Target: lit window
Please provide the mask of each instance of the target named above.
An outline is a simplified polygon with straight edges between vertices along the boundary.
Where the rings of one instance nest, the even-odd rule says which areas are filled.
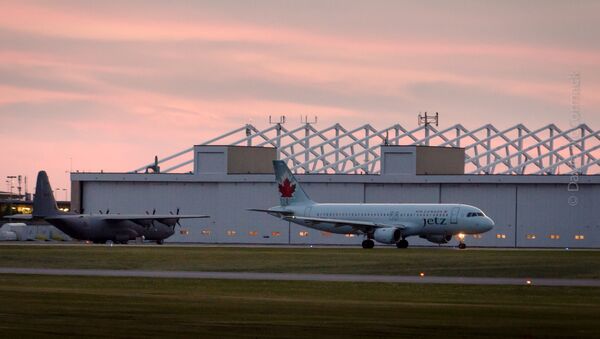
[[[527,234],[526,238],[529,240],[533,240],[536,239],[536,235],[534,234]]]
[[[307,237],[309,233],[306,231],[301,231],[298,233],[300,237]]]
[[[249,234],[249,236],[257,236],[258,232],[257,234],[257,231],[251,231],[247,234]]]
[[[233,230],[228,230],[227,233],[228,236],[235,236],[237,233],[237,231]]]
[[[585,238],[585,236],[583,235],[575,235],[575,240],[584,240]]]
[[[497,239],[506,239],[506,235],[504,234],[498,234],[496,235]]]
[[[271,236],[276,237],[281,236],[281,233],[279,232],[273,232],[272,231]]]
[[[345,234],[345,237],[350,238],[357,236],[354,234],[352,234],[348,233],[350,234]]]
[[[211,234],[211,230],[205,229],[201,231],[201,234],[204,236],[210,236]]]
[[[482,239],[483,235],[481,234],[475,234],[474,233],[473,238],[478,239]]]
[[[551,234],[550,237],[550,239],[556,240],[560,239],[560,235],[555,234]]]
[[[333,234],[332,233],[324,231],[322,231],[320,232],[323,237],[329,237]]]
[[[189,230],[187,229],[181,229],[180,232],[180,234],[185,236],[189,235]]]

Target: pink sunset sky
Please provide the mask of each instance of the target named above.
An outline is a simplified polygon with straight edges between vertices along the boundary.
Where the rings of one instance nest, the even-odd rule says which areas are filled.
[[[251,122],[260,128],[267,126],[269,116],[288,115],[290,125],[299,125],[299,115],[318,115],[321,128],[339,122],[350,129],[368,122],[380,129],[398,122],[413,129],[419,111],[440,111],[442,128],[461,122],[469,129],[490,122],[502,129],[521,122],[533,129],[552,122],[564,129],[570,127],[572,72],[581,73],[581,121],[597,129],[600,121],[600,1],[212,1],[53,1],[4,1],[0,6],[0,138],[3,149],[0,190],[7,190],[5,179],[8,175],[27,175],[32,191],[37,170],[47,169],[54,187],[68,188],[68,169],[84,171],[128,171],[148,163],[155,155],[166,156]]]

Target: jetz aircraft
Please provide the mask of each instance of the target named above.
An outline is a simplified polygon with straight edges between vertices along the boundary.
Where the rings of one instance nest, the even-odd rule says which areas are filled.
[[[280,205],[266,209],[249,209],[253,211],[264,212],[290,222],[322,231],[340,234],[357,234],[366,237],[362,243],[362,248],[369,249],[374,247],[374,241],[385,244],[394,244],[399,248],[407,248],[409,244],[406,238],[412,236],[418,236],[436,244],[443,244],[451,241],[453,236],[458,235],[460,249],[466,248],[464,241],[464,234],[477,234],[486,232],[492,229],[494,225],[494,221],[483,213],[478,207],[462,204],[415,204],[411,203],[391,204],[357,203],[317,203],[311,200],[283,161],[275,160],[273,164],[280,195]]]

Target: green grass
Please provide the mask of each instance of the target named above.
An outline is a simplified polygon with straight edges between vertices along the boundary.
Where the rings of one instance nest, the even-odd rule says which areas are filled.
[[[0,275],[0,337],[60,336],[185,337],[195,336],[210,337],[430,337],[446,338],[482,336],[494,338],[520,337],[600,337],[600,288],[562,288],[531,286],[470,286],[313,282],[237,281],[176,279],[69,277]]]
[[[0,246],[0,267],[84,268],[158,270],[235,271],[262,272],[331,273],[401,275],[415,275],[421,272],[438,276],[559,278],[577,278],[600,279],[600,251],[586,250],[569,251],[561,250],[486,250],[470,249],[466,250],[413,248],[408,250],[386,249],[365,250],[358,248],[304,248],[232,247],[114,246],[25,246]]]

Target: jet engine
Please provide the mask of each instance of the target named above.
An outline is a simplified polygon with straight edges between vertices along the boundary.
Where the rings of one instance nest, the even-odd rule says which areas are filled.
[[[420,236],[423,238],[424,238],[433,243],[439,244],[443,244],[447,243],[452,239],[452,235],[429,235],[425,236]]]
[[[373,234],[373,238],[378,242],[388,244],[394,244],[398,242],[401,238],[402,234],[400,229],[395,227],[389,227],[385,228],[377,228]]]

